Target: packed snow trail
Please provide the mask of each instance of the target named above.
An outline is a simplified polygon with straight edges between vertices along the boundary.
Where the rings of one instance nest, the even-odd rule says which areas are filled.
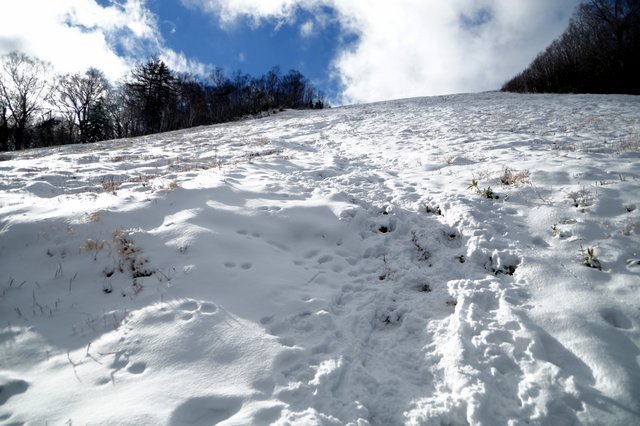
[[[260,120],[205,127],[130,140],[12,153],[2,163],[0,233],[2,349],[0,423],[35,423],[147,424],[494,425],[634,424],[640,421],[640,240],[637,233],[640,178],[640,99],[626,96],[530,96],[490,93],[407,100],[310,112],[288,112]]]

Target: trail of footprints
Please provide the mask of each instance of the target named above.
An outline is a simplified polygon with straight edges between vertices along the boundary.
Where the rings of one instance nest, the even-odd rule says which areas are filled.
[[[451,314],[455,303],[446,304],[448,290],[445,282],[431,282],[429,276],[455,276],[462,277],[465,273],[459,260],[465,248],[460,236],[454,229],[440,223],[432,217],[421,217],[409,212],[401,212],[402,220],[382,209],[369,206],[367,210],[361,209],[357,221],[365,221],[363,235],[364,253],[360,259],[337,248],[332,255],[316,249],[306,252],[297,262],[301,265],[312,265],[320,270],[327,269],[345,273],[337,276],[343,283],[339,292],[331,300],[319,301],[303,294],[301,298],[310,308],[288,318],[264,318],[262,322],[270,333],[279,336],[281,344],[296,347],[281,363],[283,381],[275,395],[295,409],[303,410],[324,400],[336,398],[341,389],[350,389],[344,383],[346,376],[355,382],[374,383],[368,391],[352,395],[344,395],[344,399],[366,402],[367,409],[366,418],[395,423],[403,420],[385,413],[384,397],[393,391],[393,386],[373,370],[362,370],[358,365],[362,363],[387,365],[380,370],[385,372],[396,357],[397,365],[414,365],[411,369],[397,368],[398,377],[414,385],[415,397],[429,389],[428,381],[430,374],[426,368],[423,349],[429,337],[424,331],[431,320],[439,320]],[[393,344],[394,337],[388,335],[399,328],[409,329],[416,339],[412,350],[395,355],[388,347]],[[335,401],[335,407],[321,407],[342,421],[354,421],[353,412]],[[333,374],[319,374],[329,367],[343,372]],[[443,305],[438,307],[429,298],[429,292]],[[335,269],[337,259],[346,264],[343,269]],[[458,272],[443,272],[453,266],[460,267]],[[405,317],[410,318],[416,324],[404,323]],[[416,378],[415,371],[422,371],[422,376]],[[409,401],[397,401],[400,405]],[[339,362],[334,358],[339,354]]]
[[[393,357],[385,349],[385,334],[395,329],[405,331],[404,319],[410,317],[415,334],[415,346],[410,352],[395,357],[396,362],[415,366],[408,370],[398,370],[399,376],[411,372],[404,380],[416,383],[414,399],[437,399],[438,389],[454,389],[457,378],[443,371],[438,361],[449,355],[440,351],[446,342],[437,340],[468,337],[481,357],[471,354],[458,366],[458,374],[467,368],[477,373],[465,379],[469,387],[485,386],[498,392],[484,400],[463,401],[461,406],[488,407],[504,399],[503,410],[515,411],[529,398],[534,400],[537,391],[532,383],[518,387],[525,376],[522,366],[535,369],[532,352],[540,344],[532,331],[525,326],[527,319],[520,311],[527,308],[527,294],[513,277],[522,259],[508,244],[497,242],[492,236],[498,232],[473,224],[471,231],[480,237],[471,245],[470,235],[463,236],[466,227],[451,228],[437,219],[439,208],[428,219],[407,211],[390,211],[361,202],[358,211],[351,219],[353,223],[361,222],[365,225],[358,228],[365,248],[360,258],[343,252],[326,253],[320,250],[310,250],[295,260],[295,264],[325,270],[336,264],[336,254],[347,263],[332,272],[343,272],[341,291],[323,304],[305,295],[302,300],[310,303],[310,308],[288,318],[266,317],[263,322],[269,332],[280,337],[281,343],[295,348],[280,362],[283,380],[275,395],[295,409],[317,408],[346,422],[356,420],[358,412],[371,421],[403,422],[396,408],[395,414],[383,413],[388,407],[384,402],[394,389],[372,370],[364,373],[357,363],[393,365]],[[319,406],[323,393],[331,399],[366,402],[366,409],[343,407],[336,400],[334,407]],[[353,395],[340,395],[349,379],[372,383],[367,391]],[[384,180],[373,180],[359,195],[389,192],[389,188],[378,188]],[[609,312],[609,322],[624,327],[626,322]],[[431,282],[428,276],[447,277],[447,282]],[[429,315],[415,314],[428,309],[434,311]],[[419,292],[426,294],[422,301],[416,302]],[[422,379],[416,380],[415,371],[420,371]],[[427,293],[433,293],[430,303]],[[443,420],[448,415],[443,408]],[[395,401],[402,405],[409,401]],[[361,312],[359,318],[352,312]]]
[[[124,375],[135,376],[141,375],[147,371],[147,363],[143,360],[135,360],[136,356],[144,346],[139,338],[131,339],[129,335],[136,330],[125,322],[119,342],[116,346],[115,350],[97,351],[96,355],[92,355],[87,348],[86,357],[91,357],[94,361],[102,363],[102,359],[106,358],[110,361],[105,364],[109,370],[108,375],[97,379],[96,385],[116,385],[119,380],[123,379]],[[218,310],[217,306],[210,302],[200,302],[193,300],[185,300],[177,302],[168,303],[156,313],[143,319],[142,324],[153,327],[159,324],[172,324],[177,321],[190,322],[200,315],[209,316],[216,314]]]

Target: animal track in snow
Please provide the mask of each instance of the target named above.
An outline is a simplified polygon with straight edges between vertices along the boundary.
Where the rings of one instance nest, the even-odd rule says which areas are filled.
[[[626,266],[628,269],[633,271],[640,270],[640,259],[636,258],[631,258],[626,260]]]
[[[228,261],[223,263],[223,264],[226,268],[231,269],[235,268],[238,266],[236,262]],[[248,262],[244,262],[239,265],[240,269],[244,270],[248,270],[252,268],[252,263]]]
[[[146,370],[146,364],[147,363],[143,362],[138,361],[140,362],[135,362],[127,367],[127,371],[132,374],[136,375],[141,374]]]
[[[278,206],[261,206],[257,208],[257,210],[267,212],[276,212],[282,210],[282,208]]]
[[[634,326],[631,321],[625,314],[618,310],[614,308],[605,308],[600,311],[600,315],[604,320],[606,322],[613,327],[620,329],[630,329]]]
[[[320,252],[319,250],[315,249],[314,249],[307,252],[303,255],[305,259],[311,259],[317,256]]]
[[[100,386],[112,383],[111,379],[108,377],[100,377],[95,381],[95,385]]]
[[[184,300],[179,303],[176,307],[177,310],[190,315],[189,319],[198,314],[211,315],[216,313],[218,309],[214,303],[210,302],[200,302],[193,300]]]
[[[200,306],[200,311],[202,314],[209,315],[214,314],[216,313],[218,309],[216,305],[212,303],[208,302],[202,302]]]
[[[241,398],[228,396],[203,396],[189,398],[179,405],[172,413],[169,421],[169,425],[174,426],[190,425],[197,426],[206,426],[219,423],[230,418],[240,410],[242,406],[242,402]]]
[[[179,309],[186,312],[194,312],[198,310],[200,306],[199,307],[199,303],[193,300],[188,300],[183,302],[178,306],[178,310]]]
[[[7,401],[14,396],[23,393],[27,391],[29,387],[29,383],[26,380],[3,377],[0,380],[0,405],[4,404]]]

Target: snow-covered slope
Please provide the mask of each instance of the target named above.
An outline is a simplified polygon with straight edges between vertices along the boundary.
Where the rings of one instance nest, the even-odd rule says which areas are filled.
[[[318,111],[287,112],[263,119],[81,146],[65,146],[3,155],[0,169],[0,424],[277,425],[468,425],[632,425],[640,420],[640,98],[620,96],[562,96],[490,93],[407,100]]]

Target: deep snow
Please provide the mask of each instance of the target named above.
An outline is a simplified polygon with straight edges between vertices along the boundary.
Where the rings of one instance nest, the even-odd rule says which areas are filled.
[[[289,111],[266,118],[131,139],[5,154],[0,166],[0,424],[243,425],[247,424],[460,425],[629,425],[640,424],[640,98],[628,96],[527,95],[489,93],[405,100],[316,111]]]

